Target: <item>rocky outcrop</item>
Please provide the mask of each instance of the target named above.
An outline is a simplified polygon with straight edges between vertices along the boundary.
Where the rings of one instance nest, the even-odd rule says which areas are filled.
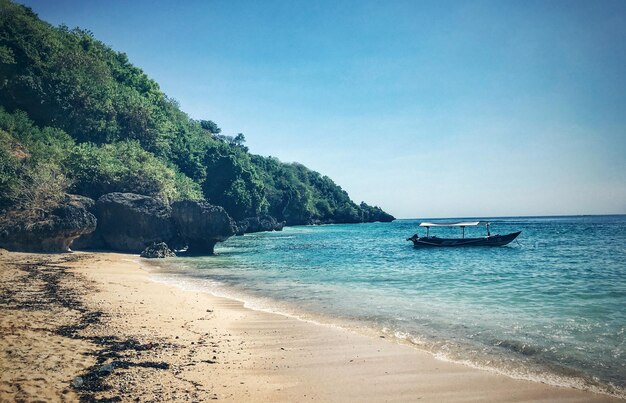
[[[263,216],[251,217],[247,218],[236,223],[236,229],[237,235],[242,235],[245,233],[251,233],[269,231],[282,231],[282,230],[286,222],[278,222],[274,217],[267,215],[261,215]]]
[[[215,243],[224,241],[234,234],[234,222],[222,207],[213,205],[206,202],[184,201],[178,201],[171,204],[172,214],[172,221],[177,233],[175,245],[186,245],[188,248],[187,252],[191,254],[213,254]]]
[[[95,212],[98,219],[98,226],[97,233],[102,239],[107,248],[113,250],[134,253],[140,253],[148,246],[156,242],[167,242],[175,236],[171,220],[171,208],[163,202],[152,197],[129,193],[110,193],[102,196],[96,201]]]
[[[80,195],[67,194],[65,199],[65,203],[76,207],[84,209],[90,212],[92,212],[95,205],[95,201],[88,197]]]
[[[164,241],[159,243],[155,243],[145,249],[140,255],[141,257],[146,258],[158,258],[175,257],[176,255],[168,246]]]
[[[395,220],[395,217],[381,210],[379,211],[375,211],[371,212],[364,217],[364,222],[382,222],[386,223],[391,222]]]
[[[34,252],[66,252],[70,250],[70,246],[74,240],[84,234],[92,232],[96,227],[96,218],[79,203],[75,203],[71,197],[69,197],[57,207],[49,211],[41,211],[19,210],[7,211],[0,217],[0,247],[15,251]]]
[[[360,206],[361,212],[361,222],[391,222],[395,220],[395,217],[387,213],[377,206],[371,206],[365,203],[366,202],[361,202]]]
[[[79,238],[75,243],[77,249],[106,249],[134,253],[140,253],[154,244],[163,242],[177,249],[187,248],[189,254],[212,254],[216,243],[223,241],[234,234],[233,222],[224,209],[204,202],[184,201],[175,202],[170,206],[155,198],[129,193],[109,193],[99,198],[95,204],[89,204],[89,199],[83,200],[84,205],[92,210],[98,221],[98,227],[93,233]]]

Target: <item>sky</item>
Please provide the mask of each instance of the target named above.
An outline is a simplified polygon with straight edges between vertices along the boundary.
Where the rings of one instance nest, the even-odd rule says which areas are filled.
[[[78,26],[92,31],[97,39],[126,54],[194,119],[214,120],[226,134],[244,133],[251,152],[291,162],[296,161],[335,180],[355,201],[378,205],[399,218],[422,217],[465,217],[626,213],[626,1],[422,1],[266,0],[262,1],[24,0],[40,17],[54,25]]]

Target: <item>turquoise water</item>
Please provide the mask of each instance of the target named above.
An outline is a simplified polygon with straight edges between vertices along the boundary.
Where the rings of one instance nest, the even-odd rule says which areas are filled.
[[[160,264],[155,274],[162,280],[241,299],[253,307],[282,312],[303,318],[382,334],[427,350],[442,358],[523,378],[626,396],[626,216],[586,216],[578,217],[491,218],[491,234],[523,231],[518,240],[505,247],[488,248],[415,249],[404,239],[416,232],[419,220],[399,220],[392,223],[290,227],[281,232],[254,234],[233,238],[218,246],[214,257],[172,259]],[[459,228],[431,228],[431,235],[458,236]],[[466,236],[482,236],[484,228],[467,228]]]

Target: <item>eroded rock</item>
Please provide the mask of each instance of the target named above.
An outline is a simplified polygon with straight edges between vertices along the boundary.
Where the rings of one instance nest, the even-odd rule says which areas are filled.
[[[206,202],[184,201],[178,201],[171,204],[172,212],[172,220],[177,233],[176,245],[187,245],[189,254],[213,254],[215,244],[218,242],[223,242],[235,233],[235,229],[234,222],[222,207],[213,205]]]
[[[140,255],[141,257],[146,258],[158,258],[175,257],[176,255],[168,246],[164,241],[159,243],[155,243],[147,247]]]
[[[96,203],[95,212],[99,222],[97,231],[108,248],[112,250],[135,253],[140,253],[148,246],[156,242],[167,242],[174,237],[174,231],[171,220],[171,208],[163,202],[152,197],[129,193],[109,193],[100,197]]]
[[[242,235],[245,233],[251,233],[269,231],[282,231],[282,230],[286,222],[278,222],[274,217],[267,215],[260,215],[262,216],[251,217],[247,218],[236,223],[237,229],[237,235]]]
[[[0,217],[0,246],[13,251],[36,252],[67,252],[74,240],[84,234],[92,232],[96,227],[96,218],[79,204],[72,202],[69,197],[57,207],[49,211],[9,210]]]

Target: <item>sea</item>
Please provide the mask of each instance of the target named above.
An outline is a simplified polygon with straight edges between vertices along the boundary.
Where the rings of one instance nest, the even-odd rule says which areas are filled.
[[[166,259],[150,267],[151,275],[155,280],[240,300],[248,307],[287,315],[304,320],[385,337],[431,353],[438,358],[518,378],[626,397],[626,215],[580,216],[476,218],[491,221],[491,234],[523,231],[517,240],[503,247],[441,248],[415,248],[406,238],[417,232],[423,237],[425,230],[417,226],[422,219],[377,223],[286,227],[282,232],[269,232],[233,237],[217,246],[215,256]],[[459,227],[430,228],[430,234],[442,237],[461,237]],[[485,236],[485,227],[466,227],[465,237]],[[429,219],[433,222],[453,221]]]

